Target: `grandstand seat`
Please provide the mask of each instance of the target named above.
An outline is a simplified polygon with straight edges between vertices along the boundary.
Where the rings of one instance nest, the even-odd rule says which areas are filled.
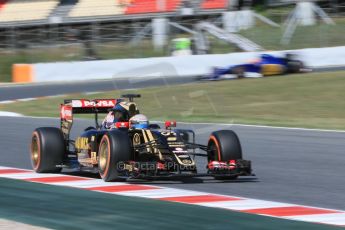
[[[7,1],[8,0],[0,0],[0,10],[4,7]]]
[[[169,12],[175,12],[181,3],[181,0],[166,0],[165,7],[163,11],[159,8],[158,4],[159,4],[158,0],[132,0],[130,4],[128,5],[126,9],[125,14],[141,14],[150,13]]]
[[[79,17],[98,16],[102,16],[119,15],[124,14],[124,8],[126,7],[121,4],[121,0],[79,0],[78,2],[68,15],[71,17]]]
[[[26,21],[29,20],[37,20],[46,19],[52,11],[56,8],[59,3],[59,0],[38,0],[32,1],[14,0],[10,0],[6,4],[2,9],[0,15],[0,22]]]
[[[228,0],[204,0],[201,5],[201,9],[206,9],[204,10],[211,9],[223,9],[227,8],[227,6]]]

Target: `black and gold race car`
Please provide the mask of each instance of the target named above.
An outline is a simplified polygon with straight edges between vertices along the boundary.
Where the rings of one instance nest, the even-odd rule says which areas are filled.
[[[158,124],[149,124],[141,129],[129,119],[139,113],[137,106],[133,99],[141,95],[123,95],[122,99],[105,99],[89,100],[85,99],[65,100],[61,107],[60,113],[61,119],[61,127],[40,127],[33,132],[30,151],[33,169],[38,173],[56,173],[65,168],[99,173],[104,181],[111,181],[132,178],[154,179],[165,177],[189,177],[212,176],[218,179],[235,179],[239,176],[247,176],[252,175],[251,162],[242,159],[242,151],[239,139],[235,132],[228,130],[222,130],[211,133],[207,145],[196,144],[194,130],[176,129],[176,121],[167,121],[163,130]],[[112,128],[105,128],[98,124],[98,114],[107,113],[120,102],[125,102],[129,113],[127,119],[115,123]],[[95,114],[96,127],[87,127],[74,141],[70,137],[74,114]],[[202,174],[198,172],[195,161],[195,156],[207,157],[208,162],[206,166],[207,172]]]

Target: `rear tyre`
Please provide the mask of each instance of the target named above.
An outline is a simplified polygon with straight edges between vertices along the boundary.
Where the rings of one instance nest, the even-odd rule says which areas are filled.
[[[51,127],[41,127],[43,128],[38,128],[33,132],[32,137],[30,149],[31,155],[31,161],[33,169],[38,173],[56,173],[61,172],[62,168],[56,166],[62,164],[66,152],[65,143],[61,130],[57,128]]]
[[[219,131],[216,131],[211,134],[208,144],[208,162],[213,161],[226,161],[242,159],[242,150],[241,145],[239,139],[237,135],[234,131],[230,130],[223,130]],[[236,176],[227,176],[225,177],[215,177],[215,179],[222,179],[220,180],[229,179],[235,179],[238,177]]]
[[[245,69],[243,67],[239,66],[238,67],[234,67],[230,72],[230,74],[235,74],[238,78],[239,79],[245,78]]]
[[[299,73],[302,71],[300,70],[304,68],[304,66],[303,62],[294,60],[295,61],[289,61],[287,64],[287,73]]]
[[[103,180],[107,182],[118,180],[122,180],[119,177],[119,170],[121,170],[126,162],[128,162],[131,158],[131,149],[130,140],[127,133],[122,131],[116,130],[112,130],[105,134],[101,140],[99,146],[99,152],[98,150],[99,158],[98,163],[99,173]]]

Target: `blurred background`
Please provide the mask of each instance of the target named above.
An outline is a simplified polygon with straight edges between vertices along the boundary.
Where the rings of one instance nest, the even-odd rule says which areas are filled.
[[[100,0],[0,0],[0,82],[6,82],[11,80],[11,67],[13,63],[30,63],[64,61],[154,57],[161,56],[203,54],[213,54],[257,50],[258,48],[266,50],[283,50],[313,47],[322,47],[339,46],[345,44],[345,0],[308,1],[306,5],[299,6],[298,1],[284,0]],[[240,8],[242,13],[236,14]],[[298,26],[301,24],[310,26]]]

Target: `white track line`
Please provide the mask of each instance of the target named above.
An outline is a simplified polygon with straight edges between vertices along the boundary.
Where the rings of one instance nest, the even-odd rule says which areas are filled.
[[[207,123],[199,122],[201,123],[195,122],[197,123],[191,122],[177,122],[177,124],[196,125],[222,126],[249,127],[261,128],[272,129],[292,130],[305,131],[310,131],[325,132],[344,133],[345,133],[345,130],[341,130],[323,129],[303,128],[295,127],[286,127],[276,126],[258,125],[241,124],[237,124],[219,123]]]
[[[0,111],[0,117],[23,117],[23,115],[18,113],[9,112],[5,111]]]
[[[328,224],[332,224],[336,225],[345,226],[345,213],[334,213],[330,214],[320,214],[312,215],[296,216],[292,216],[288,218],[290,219],[302,221],[311,222],[318,222]]]
[[[10,104],[16,102],[15,100],[7,100],[3,101],[0,101],[0,104]]]
[[[34,172],[29,172],[27,173],[16,173],[0,174],[0,177],[8,178],[13,179],[19,179],[23,180],[31,178],[42,178],[55,177],[58,175],[56,174],[38,174]]]
[[[293,204],[267,201],[254,199],[243,199],[245,200],[227,201],[217,202],[203,203],[199,203],[199,205],[203,206],[212,207],[223,208],[227,209],[240,211],[245,210],[255,209],[268,208],[284,207],[297,206]]]
[[[208,195],[208,193],[194,191],[178,189],[170,188],[164,188],[162,187],[161,189],[151,190],[137,191],[119,192],[115,193],[119,195],[132,196],[146,198],[158,199],[161,198],[175,197],[192,196]]]
[[[94,180],[76,181],[60,182],[54,183],[54,185],[65,186],[69,187],[82,188],[101,187],[101,186],[106,187],[106,186],[123,185],[128,183],[116,182],[109,183],[102,181],[104,180],[96,179],[92,179]]]

